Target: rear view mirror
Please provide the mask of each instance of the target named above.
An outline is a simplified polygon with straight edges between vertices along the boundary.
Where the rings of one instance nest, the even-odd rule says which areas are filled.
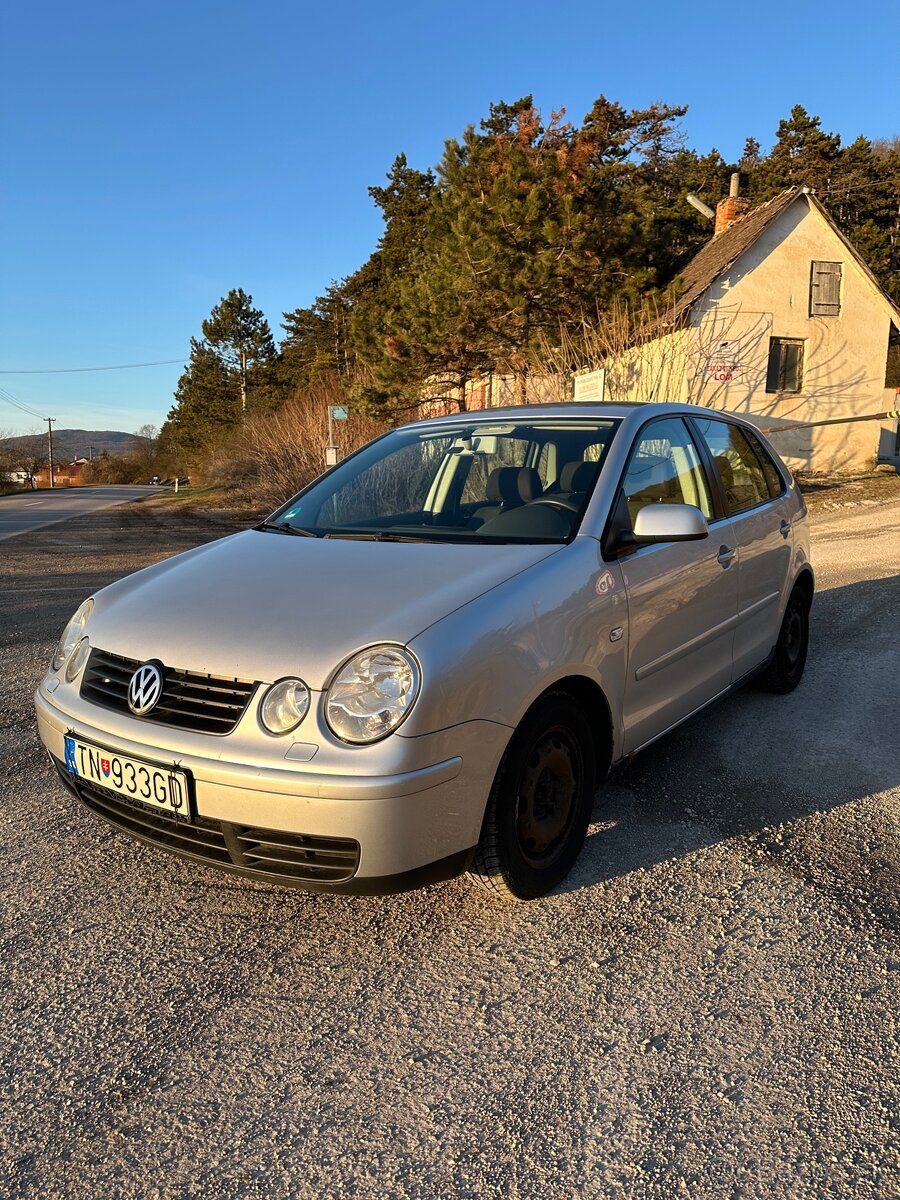
[[[470,436],[466,435],[457,438],[454,442],[451,453],[458,453],[463,456],[480,455],[497,455],[498,435],[484,435]]]
[[[696,506],[684,504],[660,504],[647,504],[639,510],[634,520],[634,540],[639,545],[677,541],[698,540],[709,536],[709,529],[705,516]]]

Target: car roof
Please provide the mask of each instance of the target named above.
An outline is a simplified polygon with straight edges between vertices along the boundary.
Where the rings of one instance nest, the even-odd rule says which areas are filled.
[[[652,416],[678,413],[710,416],[714,412],[721,417],[731,418],[738,415],[689,404],[677,402],[619,402],[615,403],[599,402],[590,403],[570,401],[557,403],[509,406],[466,411],[434,417],[423,418],[401,427],[454,425],[486,422],[491,424],[507,421],[518,421],[537,422],[570,418],[625,419],[640,410],[648,417]]]

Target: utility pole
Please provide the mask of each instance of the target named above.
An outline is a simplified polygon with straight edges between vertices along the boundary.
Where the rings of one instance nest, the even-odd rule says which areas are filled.
[[[49,479],[50,489],[54,488],[53,448],[52,435],[52,425],[56,419],[46,418],[48,425],[48,450],[49,472]]]

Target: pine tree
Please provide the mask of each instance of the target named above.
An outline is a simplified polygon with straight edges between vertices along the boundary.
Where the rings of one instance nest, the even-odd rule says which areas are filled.
[[[772,151],[751,174],[752,197],[756,201],[766,200],[788,187],[803,186],[822,192],[827,191],[833,179],[840,151],[840,136],[822,132],[819,116],[810,116],[801,105],[794,105],[790,117],[780,122]]]
[[[240,417],[240,403],[239,382],[235,372],[229,371],[219,354],[203,341],[192,338],[190,360],[177,385],[174,405],[160,435],[162,442],[186,460],[195,460],[230,431],[238,426]]]
[[[257,381],[261,384],[269,383],[269,374],[266,369],[274,365],[277,355],[270,329],[262,311],[252,306],[252,297],[240,289],[233,289],[213,309],[209,318],[203,321],[202,330],[206,346],[216,354],[228,373],[238,375],[242,414],[247,407],[249,373],[255,366]]]
[[[652,221],[652,209],[643,195],[655,173],[664,171],[679,148],[675,122],[685,110],[661,105],[630,112],[600,96],[579,130],[564,120],[565,112],[553,113],[546,126],[528,96],[512,104],[494,104],[477,132],[473,126],[447,144],[433,192],[423,198],[424,234],[407,261],[390,306],[377,312],[378,337],[370,340],[372,383],[363,393],[374,404],[409,403],[425,389],[450,388],[460,395],[466,380],[494,370],[517,375],[521,398],[525,397],[525,379],[537,343],[559,335],[560,323],[578,326],[602,304],[626,289],[637,296],[656,283],[657,273],[638,237]]]

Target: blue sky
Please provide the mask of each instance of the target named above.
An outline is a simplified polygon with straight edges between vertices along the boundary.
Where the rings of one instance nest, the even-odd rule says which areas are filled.
[[[307,304],[330,283],[358,267],[373,249],[382,227],[366,189],[381,180],[399,151],[422,170],[437,163],[445,140],[486,115],[490,103],[532,93],[544,112],[563,106],[577,123],[601,92],[631,108],[657,101],[690,105],[683,126],[688,145],[735,159],[750,134],[768,150],[779,121],[799,102],[844,140],[900,133],[900,86],[887,49],[900,43],[900,10],[894,1],[870,0],[863,9],[819,3],[694,4],[508,3],[333,4],[167,1],[138,6],[88,0],[78,6],[53,2],[9,7],[2,25],[0,229],[0,371],[94,366],[182,358],[214,303],[233,286],[245,288],[279,337],[282,312]],[[182,366],[177,364],[136,370],[73,374],[1,374],[0,387],[63,427],[134,429],[146,422],[163,423]],[[38,423],[0,400],[0,432],[30,432]]]

